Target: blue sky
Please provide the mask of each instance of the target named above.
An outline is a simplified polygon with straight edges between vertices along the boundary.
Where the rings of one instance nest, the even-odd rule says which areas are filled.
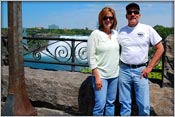
[[[54,24],[59,26],[59,28],[66,28],[68,29],[77,28],[81,29],[87,27],[90,29],[95,29],[97,28],[98,16],[99,13],[103,7],[108,6],[112,7],[116,12],[118,22],[117,29],[121,28],[123,26],[127,25],[127,21],[125,17],[125,6],[132,1],[128,1],[123,2],[119,1],[91,1],[87,2],[83,1],[55,1],[51,2],[47,1],[23,1],[22,4],[22,23],[23,27],[27,28],[36,27],[41,27],[48,28],[48,25]],[[162,25],[166,27],[174,27],[174,2],[172,1],[153,1],[155,2],[149,1],[143,1],[145,2],[138,1],[140,2],[136,2],[140,5],[142,15],[140,21],[142,23],[144,23],[153,26],[158,25]],[[8,24],[7,18],[8,14],[7,7],[7,2],[3,1],[1,1],[1,27],[7,27],[7,22]]]

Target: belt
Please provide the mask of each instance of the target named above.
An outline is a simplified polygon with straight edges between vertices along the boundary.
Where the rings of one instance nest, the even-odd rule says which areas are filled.
[[[146,63],[136,65],[132,64],[128,64],[124,63],[121,61],[121,63],[132,68],[136,68],[140,67],[145,66],[148,64]]]

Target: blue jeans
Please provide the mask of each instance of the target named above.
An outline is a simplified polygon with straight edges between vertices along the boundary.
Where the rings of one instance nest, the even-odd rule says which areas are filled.
[[[101,116],[105,115],[106,116],[114,116],[115,111],[115,107],[114,103],[116,99],[117,91],[118,81],[118,77],[110,79],[102,79],[102,86],[101,90],[97,90],[95,84],[95,77],[92,77],[93,89],[94,89],[95,101],[93,112],[93,115],[96,116]]]
[[[143,76],[141,80],[140,78],[142,69],[146,68],[144,67],[146,66],[136,68],[132,68],[126,65],[122,64],[121,64],[120,68],[119,77],[119,101],[121,105],[120,115],[123,116],[130,116],[131,114],[131,105],[132,95],[132,91],[131,87],[133,83],[134,87],[134,89],[136,98],[136,102],[138,107],[138,112],[139,116],[149,116],[150,114],[150,104],[149,89],[149,85],[148,78],[144,78]]]

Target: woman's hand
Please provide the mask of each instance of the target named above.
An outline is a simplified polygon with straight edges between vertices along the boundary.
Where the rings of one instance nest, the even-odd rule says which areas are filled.
[[[101,78],[97,77],[96,79],[95,77],[95,82],[96,88],[97,90],[101,90],[102,86],[102,82]]]
[[[92,70],[93,73],[95,77],[95,85],[97,90],[101,90],[102,85],[102,81],[99,74],[98,70],[96,68]]]

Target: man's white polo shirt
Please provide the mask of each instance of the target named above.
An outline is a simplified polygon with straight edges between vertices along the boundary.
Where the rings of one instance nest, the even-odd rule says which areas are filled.
[[[151,26],[139,23],[137,26],[133,27],[126,26],[122,28],[119,32],[119,43],[121,46],[121,58],[120,56],[121,61],[127,64],[134,64],[136,65],[148,62],[148,55],[150,44],[154,45],[153,46],[160,42],[162,39],[159,35]]]

